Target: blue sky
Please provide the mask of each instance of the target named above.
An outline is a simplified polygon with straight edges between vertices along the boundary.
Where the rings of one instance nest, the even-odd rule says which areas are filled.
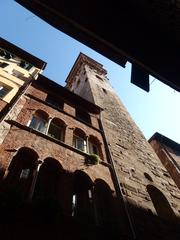
[[[0,18],[0,36],[47,62],[48,64],[43,74],[53,80],[64,86],[67,75],[80,52],[82,52],[104,65],[104,67],[108,72],[108,77],[110,80],[111,84],[130,113],[132,117],[147,139],[149,139],[155,132],[159,132],[175,141],[180,143],[180,132],[179,128],[180,118],[180,112],[178,108],[180,101],[180,94],[157,80],[153,81],[153,78],[149,81],[152,82],[149,94],[130,83],[130,79],[131,65],[128,63],[124,69],[91,49],[52,27],[12,0],[0,0],[0,7],[1,11]]]

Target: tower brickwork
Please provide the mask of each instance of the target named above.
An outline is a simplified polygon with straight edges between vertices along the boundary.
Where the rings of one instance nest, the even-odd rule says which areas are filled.
[[[154,151],[132,119],[120,100],[115,91],[111,86],[102,65],[82,54],[80,54],[66,81],[68,89],[103,108],[101,119],[105,134],[112,157],[116,175],[122,192],[124,201],[127,202],[127,209],[136,239],[178,239],[179,235],[179,231],[177,226],[179,221],[179,211],[180,207],[179,198],[179,191],[175,183],[169,174],[167,170]]]

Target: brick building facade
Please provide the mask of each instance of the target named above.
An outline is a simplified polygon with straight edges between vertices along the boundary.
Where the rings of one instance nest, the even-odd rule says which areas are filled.
[[[1,219],[0,226],[2,235],[10,239],[15,238],[72,239],[97,239],[101,238],[124,239],[176,239],[180,236],[178,226],[180,211],[179,197],[180,193],[168,169],[158,157],[135,124],[112,88],[106,76],[107,73],[103,66],[87,56],[80,54],[66,80],[67,84],[66,89],[40,74],[37,79],[31,79],[24,89],[17,92],[18,101],[14,101],[10,110],[3,117],[1,121],[1,128],[6,125],[1,136],[0,171],[1,182],[0,187],[0,199]]]

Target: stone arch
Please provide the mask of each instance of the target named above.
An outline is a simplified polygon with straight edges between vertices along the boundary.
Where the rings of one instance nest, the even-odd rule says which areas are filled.
[[[57,160],[53,158],[49,157],[45,159],[39,169],[36,185],[35,189],[34,198],[38,198],[42,200],[48,199],[52,199],[53,200],[58,201],[59,197],[59,189],[60,185],[61,175],[63,171],[62,165],[60,164],[58,160]]]
[[[38,159],[38,155],[33,149],[26,147],[21,147],[13,158],[8,168],[8,173],[6,178],[6,182],[14,188],[15,188],[25,197],[27,197],[29,193],[33,179],[33,175],[34,171],[36,168],[36,164]]]
[[[72,216],[76,217],[79,220],[84,222],[88,222],[88,223],[93,221],[93,190],[92,192],[93,187],[93,183],[91,179],[85,172],[78,170],[74,172],[73,181],[73,185],[72,204]]]
[[[94,188],[95,200],[97,215],[98,224],[109,227],[113,221],[114,217],[113,202],[113,198],[111,189],[109,186],[104,180],[100,179],[96,179],[94,183]]]
[[[165,196],[159,189],[152,185],[147,185],[147,191],[149,194],[153,204],[158,216],[163,218],[167,220],[171,220],[175,219],[175,215],[166,197]]]

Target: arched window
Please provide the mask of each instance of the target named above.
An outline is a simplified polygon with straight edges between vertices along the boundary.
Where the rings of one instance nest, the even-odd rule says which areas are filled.
[[[34,114],[29,125],[29,127],[34,129],[43,133],[45,133],[48,120],[48,114],[45,112],[41,110],[37,110]]]
[[[91,135],[92,136],[89,136],[88,140],[89,154],[94,154],[98,155],[102,158],[101,144],[100,144],[99,140],[95,137]]]
[[[93,184],[89,176],[85,173],[81,171],[77,170],[74,174],[73,185],[72,207],[72,215],[80,220],[87,222],[91,222],[92,221],[94,217],[93,204],[93,195],[92,188]]]
[[[96,207],[98,224],[99,224],[105,227],[106,226],[110,226],[114,219],[113,205],[113,201],[112,192],[109,186],[104,180],[100,179],[96,179],[95,182],[94,190]]]
[[[73,136],[73,146],[78,149],[85,152],[87,151],[87,147],[86,134],[80,129],[76,128],[74,131]]]
[[[13,158],[9,166],[8,171],[9,171],[6,179],[9,184],[18,190],[25,196],[27,196],[29,193],[30,188],[32,183],[33,177],[33,173],[36,168],[36,162],[38,158],[38,157],[37,153],[33,150],[29,148],[24,147],[22,148],[21,148]]]
[[[65,125],[65,123],[61,120],[57,118],[54,118],[50,123],[48,131],[48,135],[54,138],[59,140],[64,141]]]
[[[148,192],[153,203],[153,204],[158,216],[168,220],[173,220],[175,217],[175,215],[168,201],[162,192],[154,186],[152,185],[147,185],[147,192]]]

